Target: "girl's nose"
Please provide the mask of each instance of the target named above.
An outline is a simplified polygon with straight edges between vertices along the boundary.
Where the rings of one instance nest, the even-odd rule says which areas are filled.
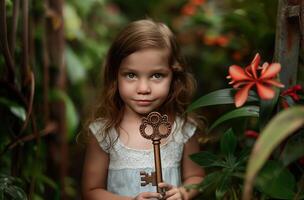
[[[147,94],[151,93],[151,88],[147,80],[141,80],[138,82],[137,89],[137,93],[140,94]]]

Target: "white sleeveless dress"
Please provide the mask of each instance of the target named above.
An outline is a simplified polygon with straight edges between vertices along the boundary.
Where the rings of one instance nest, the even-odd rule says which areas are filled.
[[[140,171],[145,171],[149,174],[154,171],[154,160],[153,149],[147,150],[134,149],[128,147],[121,142],[119,138],[112,148],[108,149],[109,138],[103,141],[100,133],[103,123],[97,120],[88,127],[97,139],[101,148],[107,153],[109,154],[109,162],[107,182],[107,190],[115,194],[126,196],[134,197],[140,193],[149,191],[152,192],[156,192],[156,187],[151,185],[141,186]],[[181,175],[181,162],[184,145],[195,132],[196,128],[193,124],[188,122],[182,127],[182,121],[180,118],[176,118],[172,128],[172,132],[165,144],[161,144],[161,160],[163,177],[163,181],[178,187],[182,184]],[[109,135],[114,140],[117,136],[117,132],[113,128]]]

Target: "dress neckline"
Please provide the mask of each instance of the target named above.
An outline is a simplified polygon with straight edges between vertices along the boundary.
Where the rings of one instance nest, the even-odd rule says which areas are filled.
[[[117,137],[117,145],[118,144],[122,147],[128,150],[139,152],[146,152],[148,153],[153,152],[154,148],[153,147],[149,149],[139,149],[130,147],[126,145],[121,141],[119,137]],[[165,143],[161,143],[160,146],[162,148],[166,147],[172,140],[173,136],[174,133],[175,135],[176,129],[176,121],[174,121],[172,127],[172,131]],[[114,132],[116,136],[118,136],[118,134],[116,130]],[[151,142],[152,144],[152,141]]]

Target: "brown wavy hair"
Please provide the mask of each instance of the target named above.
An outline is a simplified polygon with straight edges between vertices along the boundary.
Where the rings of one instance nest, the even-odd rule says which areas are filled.
[[[194,93],[196,86],[196,82],[186,66],[183,59],[180,54],[180,50],[175,37],[171,30],[165,24],[154,21],[150,19],[141,20],[135,21],[126,26],[117,36],[113,42],[108,52],[103,68],[103,77],[102,89],[95,108],[92,113],[92,116],[88,119],[84,128],[88,130],[89,124],[99,119],[104,123],[104,126],[100,133],[103,139],[109,137],[109,131],[113,128],[118,129],[120,123],[122,119],[124,103],[120,97],[118,89],[118,83],[117,78],[120,65],[123,59],[135,52],[148,48],[165,49],[170,51],[168,61],[173,73],[173,76],[168,97],[165,102],[158,111],[162,113],[166,113],[171,119],[175,119],[176,116],[182,116],[186,120],[188,116],[184,114],[186,108],[190,102]],[[112,146],[113,142],[112,140],[110,146]]]

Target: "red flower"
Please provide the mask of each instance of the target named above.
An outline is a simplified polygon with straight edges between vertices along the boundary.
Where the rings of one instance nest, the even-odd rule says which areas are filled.
[[[185,4],[187,5],[183,6],[182,11],[181,11],[183,15],[191,16],[195,14],[196,12],[196,7],[194,5],[190,4]]]
[[[273,63],[271,64],[265,63],[261,66],[259,66],[260,59],[260,55],[257,53],[249,66],[244,69],[237,65],[233,65],[229,67],[229,76],[226,77],[233,80],[228,84],[232,84],[234,88],[239,88],[235,96],[235,103],[236,107],[242,106],[246,101],[248,97],[249,90],[255,85],[257,89],[257,92],[261,99],[271,99],[275,96],[275,91],[270,86],[284,87],[284,85],[274,79],[276,75],[280,72],[282,66],[278,63]]]
[[[218,37],[217,38],[217,44],[222,47],[224,47],[228,45],[230,41],[230,39],[226,36],[220,36]]]
[[[300,92],[303,93],[302,86],[300,85],[296,85],[282,92],[281,95],[283,97],[290,96],[293,100],[295,102],[299,101],[301,97],[300,97],[298,93]],[[287,101],[286,98],[283,98],[281,102],[281,106],[284,108],[288,108],[290,106],[290,102]]]
[[[281,96],[290,96],[294,101],[298,101],[300,100],[300,96],[297,93],[297,92],[302,91],[302,86],[300,85],[296,85],[286,90],[281,93]]]
[[[228,37],[224,35],[213,36],[211,35],[206,35],[202,37],[203,42],[207,45],[211,46],[216,45],[223,47],[224,47],[228,45],[230,41],[229,37]]]
[[[251,130],[246,130],[245,132],[245,136],[249,138],[254,138],[254,139],[258,138],[259,134],[258,132]]]
[[[194,5],[198,6],[206,2],[204,1],[206,0],[192,0],[189,2],[193,5]]]

